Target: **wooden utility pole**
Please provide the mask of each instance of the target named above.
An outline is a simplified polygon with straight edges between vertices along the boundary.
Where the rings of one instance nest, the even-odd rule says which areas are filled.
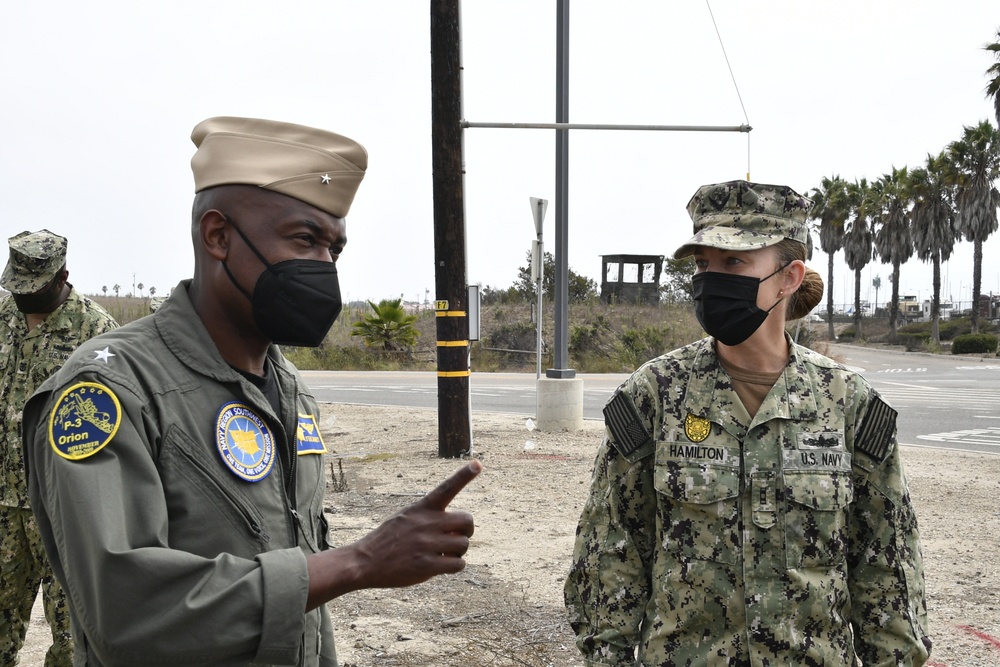
[[[431,0],[432,154],[438,385],[439,457],[455,458],[471,453],[469,335],[464,204],[464,177],[459,0]]]

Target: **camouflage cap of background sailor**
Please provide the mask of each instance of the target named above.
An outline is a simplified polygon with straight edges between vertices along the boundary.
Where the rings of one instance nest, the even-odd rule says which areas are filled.
[[[674,258],[679,259],[693,254],[696,246],[709,246],[725,250],[742,251],[759,249],[774,245],[786,238],[806,244],[810,255],[812,246],[807,220],[808,212],[814,203],[787,186],[759,184],[739,180],[701,186],[688,203],[687,210],[694,224],[694,236],[674,253]]]
[[[13,294],[31,294],[40,290],[53,280],[66,261],[67,239],[44,229],[37,232],[24,231],[8,239],[9,249],[9,259],[0,279],[0,286]]]

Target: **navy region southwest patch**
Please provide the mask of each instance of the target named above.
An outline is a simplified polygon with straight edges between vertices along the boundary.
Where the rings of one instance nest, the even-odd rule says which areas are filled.
[[[606,424],[613,436],[615,445],[624,458],[629,456],[651,440],[651,435],[646,428],[631,398],[622,391],[618,391],[606,405],[603,410]]]
[[[110,388],[98,383],[80,382],[66,389],[56,402],[49,419],[49,438],[51,447],[61,457],[74,461],[85,459],[100,451],[115,435],[121,422],[121,404]]]
[[[855,450],[860,451],[870,456],[879,463],[885,460],[890,452],[890,448],[895,431],[897,412],[882,400],[880,396],[874,394],[866,412],[855,434]]]
[[[298,414],[297,437],[297,455],[318,454],[322,454],[327,452],[314,416],[310,414]]]
[[[273,435],[266,423],[247,405],[236,402],[231,402],[222,406],[217,419],[216,436],[218,451],[225,465],[238,477],[250,482],[257,482],[267,477],[273,467],[275,459],[275,447]]]

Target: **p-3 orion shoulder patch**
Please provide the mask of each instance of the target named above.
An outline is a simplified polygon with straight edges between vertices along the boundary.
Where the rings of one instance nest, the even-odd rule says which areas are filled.
[[[882,400],[876,392],[872,397],[867,410],[855,435],[855,450],[865,453],[880,463],[886,459],[891,450],[890,446],[895,432],[897,412]]]
[[[631,398],[622,391],[618,391],[606,405],[603,410],[606,425],[614,438],[614,444],[623,457],[627,457],[649,442],[652,437],[650,433],[646,428]]]
[[[60,456],[68,460],[76,461],[88,458],[102,449],[115,435],[121,422],[121,404],[110,388],[98,383],[80,382],[66,389],[55,403],[49,419],[49,439],[52,449]]]
[[[314,416],[310,414],[302,414],[298,414],[297,437],[297,455],[318,454],[322,454],[327,452]]]
[[[265,421],[248,406],[237,402],[230,402],[221,406],[217,420],[216,435],[218,451],[223,461],[234,475],[249,482],[257,482],[267,477],[273,467],[275,459],[275,446],[273,436]]]

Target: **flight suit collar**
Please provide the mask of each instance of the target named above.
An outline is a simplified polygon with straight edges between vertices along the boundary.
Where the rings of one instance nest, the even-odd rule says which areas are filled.
[[[153,315],[158,332],[165,345],[180,362],[200,374],[220,382],[239,384],[248,399],[252,398],[256,407],[287,429],[293,424],[296,413],[294,401],[289,401],[289,405],[282,405],[281,414],[275,414],[270,404],[257,387],[241,376],[223,359],[217,347],[194,308],[188,292],[191,280],[184,280],[179,283],[170,296]],[[270,345],[267,351],[272,370],[276,373],[282,397],[295,397],[295,379],[288,368],[288,363],[275,345]]]
[[[217,347],[194,308],[189,296],[188,291],[191,281],[185,280],[179,283],[170,296],[153,315],[157,329],[164,343],[175,357],[187,366],[201,374],[221,382],[238,382],[238,375],[224,360],[218,351]]]

